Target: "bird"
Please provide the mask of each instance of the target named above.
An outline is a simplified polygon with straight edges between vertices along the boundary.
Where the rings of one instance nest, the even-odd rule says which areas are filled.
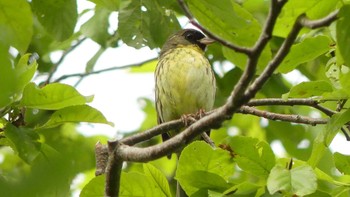
[[[216,41],[207,37],[202,33],[194,29],[183,29],[170,36],[162,47],[155,73],[155,103],[156,107],[158,124],[181,118],[185,115],[206,111],[210,111],[214,105],[216,89],[216,85],[215,76],[209,61],[204,54],[207,45]],[[161,134],[164,142],[179,132],[179,130]]]

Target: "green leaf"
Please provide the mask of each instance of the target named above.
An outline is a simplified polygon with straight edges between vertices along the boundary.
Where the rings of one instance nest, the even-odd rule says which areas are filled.
[[[100,47],[100,48],[91,59],[87,62],[85,70],[86,73],[92,72],[94,69],[94,67],[96,63],[100,57],[105,51],[106,49],[102,47]]]
[[[55,39],[59,41],[63,41],[69,38],[73,34],[76,23],[78,17],[76,0],[62,0],[58,1],[54,0],[32,0],[32,7],[39,21],[43,25],[47,32],[51,34]]]
[[[214,183],[215,182],[210,183],[210,179],[205,178],[206,175],[210,176],[221,183],[225,182],[233,173],[234,165],[229,153],[221,149],[214,149],[204,142],[200,141],[195,141],[183,149],[179,161],[176,173],[176,178],[180,183],[182,187],[189,196],[193,194],[201,189],[205,189],[218,190],[229,189],[227,184],[219,186]]]
[[[37,61],[34,61],[29,64],[28,63],[31,56],[31,54],[26,54],[21,57],[19,61],[15,67],[16,76],[17,86],[17,92],[22,92],[25,86],[30,82],[34,75],[37,69],[38,65],[36,62]]]
[[[16,66],[13,69],[11,63],[9,60],[7,55],[8,53],[4,51],[0,48],[0,62],[3,64],[0,67],[0,85],[0,90],[1,94],[0,99],[0,108],[12,102],[16,101],[21,97],[23,89],[30,81],[33,77],[37,69],[38,64],[34,61],[28,65],[28,61],[30,56],[30,54],[25,55],[20,58]]]
[[[306,98],[316,96],[320,96],[324,94],[326,92],[332,92],[333,90],[332,86],[329,82],[325,81],[311,81],[309,82],[303,82],[291,88],[291,90],[287,93],[282,96],[282,98]]]
[[[96,123],[108,124],[113,127],[113,123],[107,121],[107,120],[100,111],[90,106],[86,105],[77,105],[75,106],[69,106],[58,110],[53,113],[50,118],[41,128],[49,128],[57,126],[61,124],[72,122],[75,123],[83,122]]]
[[[248,181],[246,181],[241,183],[240,183],[230,188],[223,193],[227,195],[228,195],[233,192],[234,192],[235,195],[247,195],[252,193],[256,191],[257,191],[258,188],[265,187],[265,185],[259,185],[252,183]]]
[[[20,102],[20,105],[25,107],[50,110],[55,110],[63,108],[68,106],[79,105],[85,104],[87,102],[91,102],[93,98],[92,96],[86,97],[82,96],[74,87],[64,84],[57,83],[49,84],[40,89],[40,88],[33,83],[29,83],[25,88],[23,92],[23,97]]]
[[[216,0],[193,0],[187,1],[190,9],[201,24],[223,39],[241,46],[247,46],[245,47],[253,46],[257,40],[261,31],[261,27],[258,21],[249,12],[232,0],[221,0],[219,4]],[[247,60],[247,56],[241,53],[238,53],[225,47],[221,47],[225,57],[235,65],[244,70]],[[267,46],[262,53],[258,63],[257,73],[260,73],[270,60],[271,58],[270,46]]]
[[[235,160],[241,169],[250,173],[254,175],[263,177],[267,177],[270,171],[275,164],[275,157],[273,151],[267,143],[251,137],[235,136],[229,140],[229,145],[236,155]]]
[[[342,173],[349,175],[350,173],[350,156],[347,156],[337,152],[335,153],[334,154],[334,158],[335,164],[338,170]]]
[[[325,137],[324,142],[327,147],[329,146],[335,136],[341,128],[343,126],[350,121],[350,109],[347,109],[347,110],[333,115],[327,124],[325,128]]]
[[[166,196],[170,197],[172,196],[170,190],[168,182],[165,176],[156,168],[151,164],[149,164],[145,163],[144,165],[143,163],[143,167],[145,175],[149,177],[151,179],[155,186],[154,188],[158,188],[163,195]]]
[[[336,5],[339,0],[310,0],[306,1],[296,0],[289,0],[285,5],[282,10],[275,25],[273,35],[281,37],[286,37],[291,29],[297,17],[304,13],[312,19],[317,19],[328,15],[330,11],[334,9]]]
[[[8,54],[8,47],[4,47],[0,42],[0,60],[1,64],[0,69],[0,93],[1,91],[0,98],[0,109],[1,109],[11,103],[13,100],[12,96],[15,92],[15,84],[16,80],[15,76],[16,74],[12,66],[9,55]]]
[[[248,60],[247,56],[241,53],[236,52],[233,50],[226,47],[222,47],[223,53],[224,56],[235,65],[241,69],[242,70],[244,70],[247,62]],[[266,66],[271,59],[271,50],[269,46],[270,45],[267,45],[262,52],[262,53],[259,59],[257,67],[257,74],[260,74]]]
[[[88,0],[90,1],[95,3],[95,4],[111,11],[117,11],[119,7],[119,0]]]
[[[169,35],[173,33],[180,28],[180,26],[175,15],[172,11],[167,9],[160,5],[159,1],[149,0],[137,0],[131,1],[125,0],[121,0],[118,18],[118,30],[120,37],[124,43],[135,48],[140,48],[146,46],[152,49],[156,47],[162,46]]]
[[[151,178],[143,174],[136,172],[130,172],[128,173],[122,172],[119,197],[120,196],[166,196],[158,189],[160,188],[154,188],[153,182],[152,182]]]
[[[188,0],[187,2],[189,7],[191,11],[201,24],[206,27],[212,32],[219,36],[223,39],[234,43],[238,45],[245,46],[252,46],[258,38],[261,31],[261,27],[257,20],[246,10],[232,0],[221,0],[219,4],[217,0]]]
[[[38,141],[39,137],[39,135],[32,130],[24,128],[18,128],[14,126],[11,124],[7,124],[5,128],[5,136],[12,142],[12,146],[11,146],[14,150],[14,151],[18,153],[19,157],[21,157],[24,161],[28,163],[32,163],[39,154],[41,145]]]
[[[271,195],[277,192],[281,192],[288,196],[294,196],[292,195],[302,196],[314,193],[317,188],[317,179],[312,167],[306,165],[302,165],[289,170],[277,164],[272,170],[267,180],[267,188]]]
[[[341,55],[347,66],[350,66],[350,45],[347,43],[350,43],[350,37],[347,35],[350,35],[350,22],[349,24],[350,16],[350,5],[344,5],[340,10],[338,15],[339,19],[337,20],[336,31],[337,45]]]
[[[217,174],[205,171],[198,170],[194,171],[193,171],[188,174],[187,175],[187,181],[190,185],[199,189],[204,189],[208,190],[208,189],[220,192],[222,192],[229,188],[231,185],[227,183],[227,181],[222,177]]]
[[[104,173],[103,175],[97,176],[92,179],[85,185],[80,194],[80,197],[92,197],[104,196],[105,178],[106,180]]]
[[[95,9],[95,13],[92,18],[91,18],[85,23],[81,26],[81,33],[90,38],[99,44],[104,47],[106,47],[106,42],[111,35],[108,32],[109,25],[109,21],[108,20],[111,13],[111,11],[102,7],[96,7]]]
[[[307,38],[300,43],[293,45],[290,51],[278,68],[278,71],[283,73],[287,73],[293,70],[299,65],[306,62],[310,61],[323,54],[324,54],[329,51],[330,47],[330,39],[326,36],[316,36],[318,37]]]
[[[0,40],[0,44],[6,46],[12,46],[22,53],[26,51],[29,45],[32,38],[33,32],[33,19],[30,6],[27,1],[19,0],[0,0],[0,25],[1,29]]]
[[[314,141],[312,152],[310,157],[309,158],[308,162],[312,167],[316,167],[318,163],[323,156],[325,152],[334,138],[335,136],[341,128],[345,124],[350,121],[350,109],[347,109],[347,110],[333,115],[329,121],[324,129],[319,133]]]

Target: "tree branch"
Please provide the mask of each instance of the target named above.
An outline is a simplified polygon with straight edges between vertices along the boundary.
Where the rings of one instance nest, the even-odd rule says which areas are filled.
[[[263,50],[272,36],[272,32],[278,16],[283,6],[287,2],[284,0],[279,1],[277,0],[271,0],[271,4],[269,12],[266,23],[260,36],[254,47],[252,48],[252,52],[249,56],[245,69],[242,75],[235,86],[228,100],[226,105],[226,109],[228,114],[233,114],[234,111],[242,105],[250,100],[255,94],[247,95],[243,95],[255,74],[258,61],[261,54]]]
[[[61,76],[53,82],[59,82],[65,79],[73,77],[78,77],[82,78],[88,76],[96,74],[98,74],[111,71],[123,69],[135,67],[139,67],[143,65],[144,64],[151,62],[155,60],[157,60],[157,58],[152,58],[138,63],[126,65],[115,67],[108,68],[94,71],[86,73],[75,73]]]
[[[328,25],[332,22],[336,20],[336,16],[339,10],[333,12],[327,16],[321,19],[315,20],[311,20],[307,18],[305,14],[300,15],[295,22],[290,33],[289,33],[287,37],[284,41],[282,45],[277,52],[275,56],[269,63],[260,76],[256,78],[249,88],[245,93],[245,98],[250,98],[254,96],[257,92],[270,77],[280,64],[288,53],[290,49],[296,38],[303,26],[316,28],[317,27],[322,27]]]
[[[106,177],[105,196],[106,196],[110,197],[119,195],[120,181],[121,172],[122,168],[123,161],[119,156],[118,152],[120,148],[121,144],[120,142],[116,141],[109,141],[108,144],[108,152],[109,156],[108,158],[108,162],[106,166]]]
[[[277,120],[296,123],[307,124],[314,126],[318,124],[326,124],[328,123],[328,119],[318,118],[312,118],[304,116],[297,115],[291,114],[282,114],[265,111],[254,108],[254,107],[243,106],[236,112],[244,114],[249,114],[265,118],[271,120]]]
[[[79,40],[73,45],[70,48],[63,52],[62,56],[60,58],[51,68],[45,83],[48,84],[50,83],[53,76],[59,66],[70,52],[71,52],[82,43],[88,38],[86,37],[83,38]]]

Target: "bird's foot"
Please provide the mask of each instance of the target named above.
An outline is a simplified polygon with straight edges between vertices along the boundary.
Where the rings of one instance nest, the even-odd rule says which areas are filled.
[[[194,116],[196,115],[190,114],[185,114],[181,116],[181,119],[184,124],[185,127],[187,127],[197,121],[196,117]]]

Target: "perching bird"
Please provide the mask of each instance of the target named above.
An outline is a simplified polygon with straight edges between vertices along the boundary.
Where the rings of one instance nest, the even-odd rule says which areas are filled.
[[[184,29],[170,36],[164,45],[161,51],[155,74],[155,92],[156,108],[158,119],[158,124],[169,121],[181,118],[183,115],[194,114],[200,111],[210,111],[213,107],[215,98],[216,86],[215,77],[208,59],[203,55],[207,44],[213,43],[214,40],[207,37],[197,30],[191,29]],[[162,135],[163,142],[180,131],[173,131]]]

